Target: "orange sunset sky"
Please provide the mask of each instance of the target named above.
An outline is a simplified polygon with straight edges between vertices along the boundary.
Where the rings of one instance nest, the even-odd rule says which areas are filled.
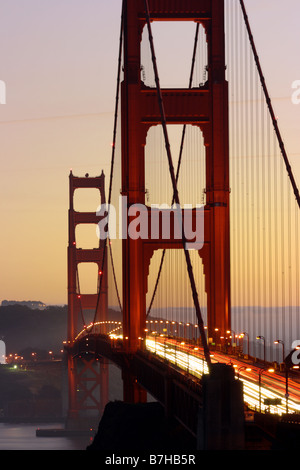
[[[1,219],[0,246],[0,300],[40,300],[48,304],[63,304],[67,302],[68,176],[71,167],[74,174],[80,176],[88,172],[91,176],[101,174],[102,168],[109,179],[121,6],[121,0],[0,0],[0,79],[6,83],[6,104],[0,104],[0,215]],[[246,0],[245,2],[264,73],[297,182],[300,184],[300,106],[292,103],[292,83],[300,78],[300,60],[299,56],[300,30],[299,26],[300,8],[299,0]],[[153,29],[159,64],[160,55],[169,58],[161,62],[165,83],[174,78],[186,82],[187,72],[182,64],[174,60],[180,48],[187,50],[189,59],[194,30],[182,36],[183,28],[168,54],[167,33],[175,26],[169,23],[164,31]]]

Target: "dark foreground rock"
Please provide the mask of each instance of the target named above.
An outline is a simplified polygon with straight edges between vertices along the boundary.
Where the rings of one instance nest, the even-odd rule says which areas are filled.
[[[158,402],[131,404],[117,401],[115,402],[109,402],[106,406],[101,420],[99,424],[98,431],[92,443],[86,450],[118,451],[127,450],[152,451],[163,451],[196,450],[196,440],[188,432],[175,422],[166,419],[164,413],[164,409]]]

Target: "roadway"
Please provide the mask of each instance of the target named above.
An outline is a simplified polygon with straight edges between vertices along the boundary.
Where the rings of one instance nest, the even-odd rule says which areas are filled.
[[[249,361],[230,356],[214,351],[211,357],[212,364],[216,362],[230,364],[236,369],[236,379],[243,381],[244,401],[251,409],[263,411],[268,408],[270,412],[282,415],[288,411],[289,413],[300,412],[300,385],[297,381],[290,377],[288,379],[288,403],[286,400],[286,377],[276,371],[270,372],[266,368],[253,364]],[[156,336],[154,337],[146,337],[146,348],[153,353],[166,360],[193,376],[200,378],[204,374],[208,373],[208,368],[204,358],[203,349],[189,344],[165,337]],[[263,403],[265,399],[279,400],[281,404],[267,406]]]

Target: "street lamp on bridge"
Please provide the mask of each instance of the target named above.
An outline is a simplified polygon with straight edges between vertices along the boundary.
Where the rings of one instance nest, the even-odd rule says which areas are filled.
[[[285,351],[284,342],[281,340],[276,340],[275,339],[274,344],[281,344],[282,346],[282,362],[284,362],[285,356]]]
[[[249,348],[250,350],[249,345],[249,334],[245,332],[244,331],[241,335],[242,337],[246,336],[247,338],[247,359],[249,356]]]
[[[250,372],[252,369],[250,367],[246,366],[242,366],[238,368],[237,371],[237,377],[239,380],[239,375],[241,370],[245,370],[246,372]]]
[[[256,339],[258,340],[262,340],[263,342],[264,358],[264,363],[266,360],[266,356],[265,352],[266,354],[265,343],[265,338],[262,336],[257,336]]]
[[[259,372],[259,410],[261,413],[261,377],[264,372],[274,373],[276,371],[272,368],[268,368],[270,369],[260,369]]]
[[[232,347],[235,340],[236,335],[234,331],[232,330],[228,330],[227,329],[226,334],[232,335],[230,337],[232,341]]]

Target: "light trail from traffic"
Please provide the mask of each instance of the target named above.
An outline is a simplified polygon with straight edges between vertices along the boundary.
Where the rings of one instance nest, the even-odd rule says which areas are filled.
[[[287,413],[300,413],[300,384],[288,377],[288,402],[286,399],[286,391],[287,379],[273,371],[273,374],[267,370],[244,361],[226,355],[216,351],[214,351],[211,356],[212,363],[222,363],[230,365],[236,370],[235,377],[243,383],[243,387],[244,401],[251,409],[264,411],[268,409],[270,413],[281,415]],[[208,367],[205,360],[202,348],[195,346],[190,343],[170,338],[163,335],[156,335],[153,331],[151,335],[146,336],[144,344],[147,350],[177,367],[183,371],[199,379],[205,374],[209,373]],[[100,322],[97,326],[104,324],[109,327],[110,331],[107,335],[114,340],[118,339],[123,340],[123,335],[117,332],[122,328],[121,322],[108,321],[104,322]],[[281,402],[276,405],[268,405],[263,402],[267,399],[278,400]],[[77,336],[82,335],[94,327],[91,324]]]
[[[288,383],[289,387],[289,398],[287,404],[285,395],[286,391],[286,380],[282,377],[275,373],[268,372],[268,369],[263,369],[229,357],[215,352],[211,356],[212,363],[223,363],[232,365],[236,371],[236,379],[243,382],[243,387],[244,401],[250,408],[263,411],[269,408],[270,413],[282,415],[288,410],[289,413],[296,412],[300,412],[300,385],[296,382],[289,379]],[[166,360],[188,373],[200,379],[203,374],[207,374],[209,371],[203,355],[202,349],[180,342],[166,338],[158,337],[146,337],[146,349]],[[268,406],[263,403],[265,399],[281,400],[281,404]]]

